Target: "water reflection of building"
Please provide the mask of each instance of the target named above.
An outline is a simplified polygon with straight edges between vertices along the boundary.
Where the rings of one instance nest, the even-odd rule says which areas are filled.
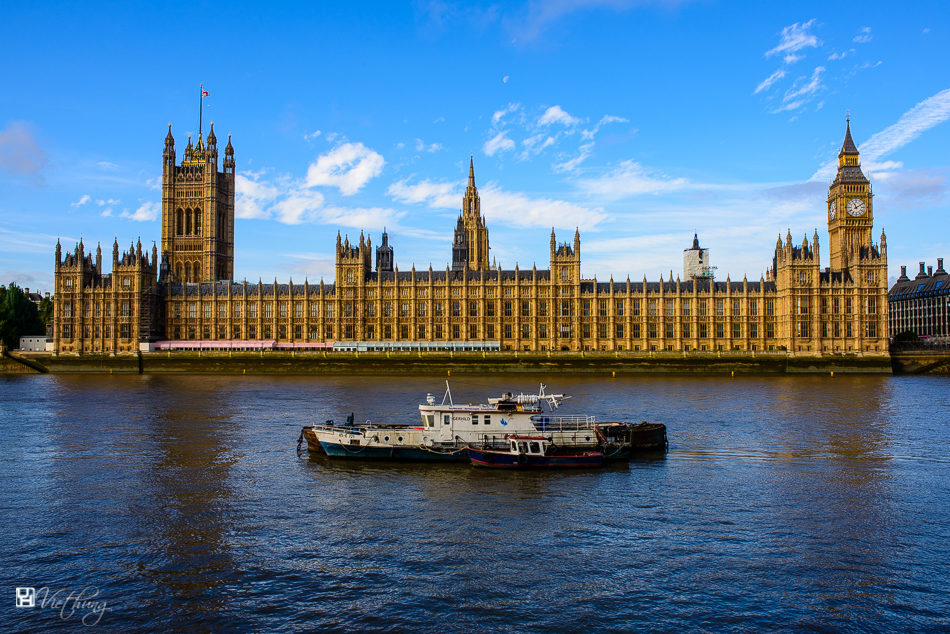
[[[503,350],[695,351],[714,350],[765,351],[786,349],[795,354],[886,354],[886,244],[883,232],[879,246],[872,239],[873,212],[871,184],[861,171],[859,155],[848,125],[838,162],[838,172],[827,195],[830,268],[820,269],[818,234],[794,246],[790,232],[776,243],[771,267],[756,281],[713,280],[707,254],[695,240],[697,269],[684,280],[600,281],[581,276],[581,236],[576,230],[572,242],[558,242],[552,229],[548,269],[506,270],[489,262],[489,232],[483,218],[472,162],[453,241],[450,265],[443,270],[399,271],[385,233],[373,267],[372,240],[361,233],[358,243],[337,235],[335,284],[233,283],[234,151],[229,139],[221,172],[213,133],[193,146],[190,137],[181,165],[176,164],[175,141],[169,129],[163,155],[162,264],[154,247],[150,257],[138,244],[120,256],[117,242],[113,247],[113,273],[103,274],[100,250],[94,263],[81,243],[66,257],[56,247],[56,350],[60,353],[133,353],[160,340],[255,347],[263,340],[296,347],[324,346],[334,342],[495,342]]]

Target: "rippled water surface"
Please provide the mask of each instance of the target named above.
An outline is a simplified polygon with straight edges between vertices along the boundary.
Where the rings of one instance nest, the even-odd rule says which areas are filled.
[[[451,384],[456,401],[481,401],[504,390],[534,391],[542,378],[555,391],[574,395],[561,411],[615,419],[658,421],[669,426],[670,452],[591,472],[517,473],[479,470],[466,466],[337,461],[295,450],[300,425],[356,412],[357,420],[416,422],[416,407],[431,390],[441,398],[442,377],[262,377],[46,376],[0,378],[0,420],[4,438],[0,461],[0,578],[7,598],[0,601],[0,629],[7,631],[76,630],[95,605],[15,608],[15,587],[47,588],[61,598],[95,587],[107,607],[96,626],[106,631],[507,631],[511,632],[748,631],[947,631],[950,608],[950,379],[937,377],[595,378],[464,376]]]

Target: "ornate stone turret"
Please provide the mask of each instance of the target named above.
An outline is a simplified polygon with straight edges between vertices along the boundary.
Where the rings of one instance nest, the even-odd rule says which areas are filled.
[[[454,233],[452,256],[452,271],[463,271],[469,268],[469,250],[466,230],[463,215],[459,215]]]
[[[388,234],[385,227],[382,236],[382,244],[376,248],[376,268],[377,272],[392,272],[394,265],[394,251],[388,242]]]

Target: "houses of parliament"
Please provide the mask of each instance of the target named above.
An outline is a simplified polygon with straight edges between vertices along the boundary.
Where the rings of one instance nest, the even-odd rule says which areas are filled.
[[[489,264],[489,230],[484,220],[472,162],[446,269],[399,271],[385,231],[378,246],[361,233],[357,242],[337,235],[334,284],[234,282],[235,158],[230,136],[220,165],[215,129],[193,144],[190,135],[180,163],[170,125],[163,150],[161,242],[148,252],[139,242],[124,250],[113,243],[111,273],[103,271],[102,250],[87,254],[82,242],[66,255],[56,243],[54,342],[55,354],[133,354],[160,349],[382,349],[647,352],[782,351],[795,355],[887,355],[887,252],[884,232],[876,245],[872,236],[874,207],[871,184],[864,174],[848,122],[836,173],[827,195],[829,268],[820,268],[819,235],[793,245],[790,233],[776,242],[771,265],[758,280],[716,281],[696,237],[684,254],[684,279],[601,281],[582,277],[580,234],[562,243],[551,230],[549,268],[507,269]]]

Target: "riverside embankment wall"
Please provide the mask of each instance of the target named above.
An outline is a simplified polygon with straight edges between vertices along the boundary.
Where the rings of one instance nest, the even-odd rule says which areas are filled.
[[[44,354],[18,355],[41,371],[56,373],[124,373],[303,374],[494,373],[561,373],[618,374],[658,373],[720,374],[758,374],[861,373],[892,374],[891,358],[886,356],[866,357],[842,355],[818,357],[790,356],[783,353],[681,353],[665,352],[643,353],[564,352],[546,353],[506,352],[443,353],[267,352],[156,352],[124,356],[87,355],[73,356]]]

